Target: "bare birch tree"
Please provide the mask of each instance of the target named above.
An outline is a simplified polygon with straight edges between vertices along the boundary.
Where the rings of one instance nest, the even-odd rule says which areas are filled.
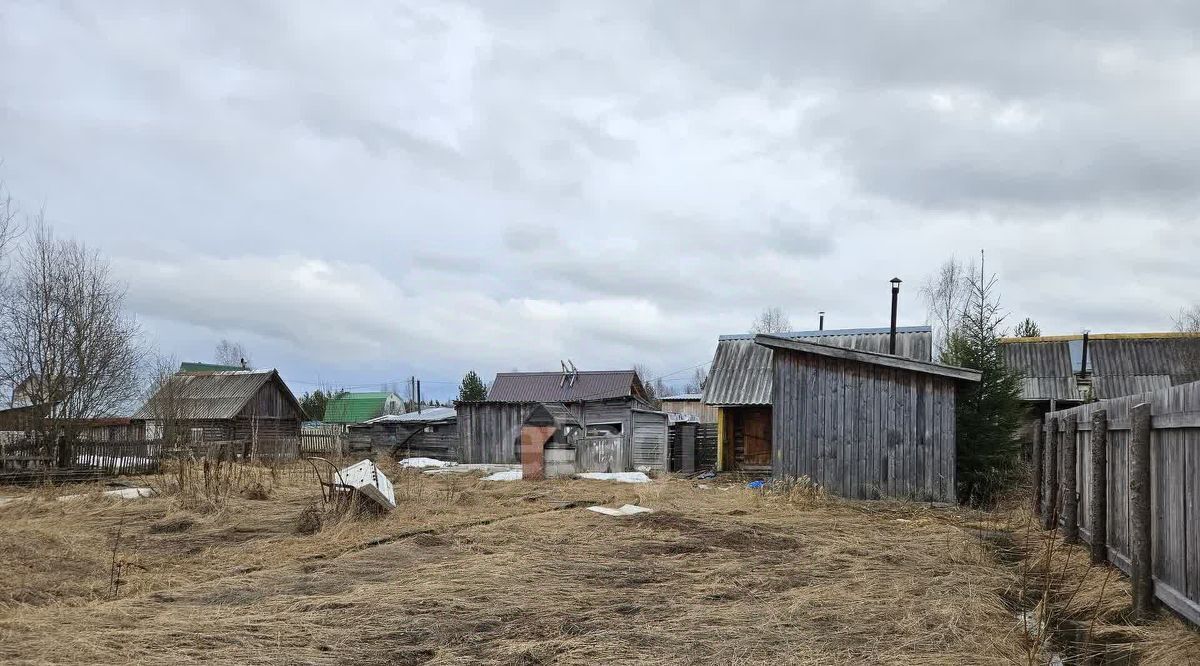
[[[125,289],[112,278],[107,260],[78,241],[57,238],[39,215],[31,226],[31,233],[18,245],[0,304],[0,382],[21,386],[30,403],[41,407],[41,434],[56,432],[73,441],[78,432],[78,419],[126,414],[138,398],[138,380],[144,355],[139,326],[124,313]],[[60,454],[60,463],[68,462]]]
[[[927,278],[920,291],[927,308],[928,318],[934,329],[934,359],[939,358],[947,348],[951,334],[957,328],[971,293],[970,277],[971,273],[965,265],[956,258],[952,257],[943,263],[935,273]]]
[[[184,422],[188,418],[187,403],[183,398],[183,381],[175,375],[180,363],[174,356],[157,356],[150,361],[148,386],[145,392],[144,404],[140,412],[147,420],[147,437],[152,439],[161,438],[165,444],[171,447],[177,446],[185,441],[190,433],[183,432]]]
[[[754,321],[751,326],[750,332],[756,334],[776,334],[788,332],[791,330],[789,318],[780,307],[772,307],[764,310]]]
[[[219,365],[252,367],[252,363],[249,352],[245,346],[239,342],[235,342],[222,338],[216,346],[214,353],[214,362]]]

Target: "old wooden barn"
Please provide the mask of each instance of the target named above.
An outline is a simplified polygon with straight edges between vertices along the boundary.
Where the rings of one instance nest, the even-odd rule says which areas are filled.
[[[651,408],[649,399],[636,372],[629,370],[615,371],[590,371],[499,373],[492,384],[486,401],[456,403],[460,443],[460,461],[468,463],[520,463],[520,440],[521,428],[534,409],[543,404],[562,404],[579,423],[583,432],[577,441],[583,450],[611,449],[615,468],[595,471],[664,470],[668,467],[667,414]],[[607,459],[607,454],[597,452],[596,459]]]
[[[303,414],[300,404],[276,370],[258,370],[178,372],[170,376],[132,418],[146,422],[146,437],[154,439],[164,436],[177,437],[194,442],[272,440],[284,438],[298,438]]]
[[[955,408],[957,383],[979,381],[979,372],[886,354],[841,348],[798,339],[758,335],[754,343],[772,351],[772,475],[777,478],[807,477],[831,492],[845,497],[865,499],[892,496],[952,502],[956,499],[956,470]]]
[[[702,396],[704,406],[715,411],[718,428],[718,470],[769,471],[772,465],[772,349],[755,343],[753,334],[720,336]],[[861,328],[780,333],[782,337],[807,340],[827,345],[880,353],[889,351],[890,328]],[[898,327],[896,353],[900,356],[923,361],[931,360],[932,334],[929,326]]]

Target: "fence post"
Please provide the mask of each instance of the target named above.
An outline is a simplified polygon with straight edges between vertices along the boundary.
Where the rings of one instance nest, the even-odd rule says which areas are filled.
[[[1131,427],[1129,484],[1130,498],[1131,560],[1133,603],[1133,614],[1136,619],[1147,619],[1151,616],[1153,591],[1152,566],[1151,465],[1150,447],[1151,439],[1151,411],[1149,403],[1141,403],[1131,408]]]
[[[1065,426],[1063,436],[1063,449],[1062,454],[1064,463],[1062,484],[1063,502],[1063,527],[1065,542],[1070,543],[1079,543],[1078,518],[1079,510],[1078,487],[1077,433],[1078,417],[1075,413],[1065,418]]]
[[[1091,536],[1090,547],[1092,564],[1100,564],[1107,560],[1107,418],[1106,412],[1103,408],[1093,412],[1091,420],[1090,449],[1090,487],[1089,491],[1090,509],[1089,529]]]
[[[1044,481],[1042,521],[1043,529],[1051,529],[1057,527],[1057,492],[1058,478],[1057,435],[1058,421],[1057,417],[1051,417],[1046,421],[1044,443],[1044,469],[1043,473]]]
[[[1033,445],[1031,458],[1032,468],[1032,494],[1033,510],[1035,514],[1041,512],[1042,496],[1043,468],[1042,440],[1044,436],[1044,426],[1040,418],[1033,430]]]

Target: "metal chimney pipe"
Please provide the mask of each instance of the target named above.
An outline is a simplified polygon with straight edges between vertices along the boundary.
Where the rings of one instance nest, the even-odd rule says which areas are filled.
[[[819,315],[819,330],[822,331],[824,330],[824,320],[825,312],[820,310]]]
[[[416,380],[416,389],[417,411],[419,415],[421,412],[421,387],[420,380]]]
[[[1087,370],[1088,350],[1089,344],[1089,332],[1084,330],[1082,341],[1081,366],[1079,372],[1081,375],[1086,374]]]
[[[889,344],[889,353],[893,355],[896,353],[897,319],[898,299],[899,288],[902,280],[897,277],[895,277],[890,280],[892,286],[891,297],[891,314]]]

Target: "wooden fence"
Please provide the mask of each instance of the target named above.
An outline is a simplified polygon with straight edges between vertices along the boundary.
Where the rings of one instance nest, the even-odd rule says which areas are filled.
[[[1194,623],[1200,624],[1200,382],[1048,412],[1041,435],[1035,442],[1035,501],[1045,528],[1058,527],[1068,541],[1080,540],[1090,544],[1094,561],[1109,560],[1133,578],[1136,614],[1148,614],[1151,595]]]
[[[670,454],[670,471],[675,472],[686,473],[715,468],[717,456],[717,423],[708,423],[676,422],[670,426],[669,436]]]
[[[142,440],[138,441],[86,441],[74,443],[74,467],[101,471],[102,473],[114,475],[131,475],[153,473],[159,470],[162,458],[162,440]]]
[[[340,455],[346,450],[346,436],[337,432],[302,432],[299,438],[299,449],[301,454],[306,456],[333,455]]]

